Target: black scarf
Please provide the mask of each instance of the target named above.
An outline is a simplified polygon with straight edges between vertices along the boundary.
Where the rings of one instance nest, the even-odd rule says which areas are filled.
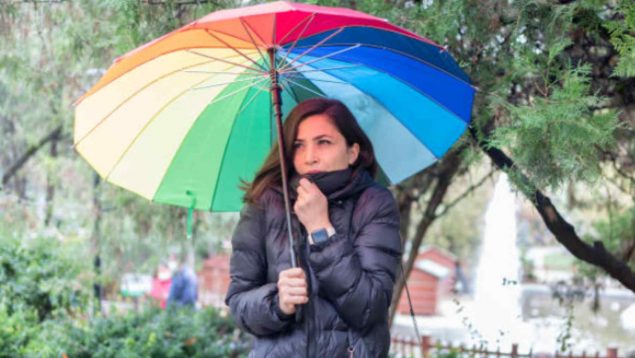
[[[295,175],[291,178],[290,185],[291,189],[296,192],[301,178],[306,178],[318,186],[321,192],[327,197],[341,189],[351,182],[352,174],[352,170],[348,167],[342,170],[303,175],[304,176]]]

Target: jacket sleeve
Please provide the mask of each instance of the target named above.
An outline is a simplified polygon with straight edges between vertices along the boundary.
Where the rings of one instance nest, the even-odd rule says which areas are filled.
[[[278,307],[278,292],[276,283],[268,283],[266,277],[267,270],[264,238],[265,234],[264,211],[252,205],[246,205],[242,212],[232,239],[232,253],[230,261],[230,283],[225,302],[229,307],[236,323],[240,328],[256,336],[265,336],[280,332],[290,324],[292,316],[285,315]]]
[[[371,212],[367,214],[368,218],[362,221],[363,225],[354,238],[349,238],[347,233],[337,233],[328,240],[311,246],[310,260],[320,284],[322,293],[334,306],[340,316],[348,325],[357,329],[363,329],[386,318],[392,295],[392,291],[401,254],[401,243],[399,231],[399,216],[398,209],[392,195],[388,190],[373,190],[371,197],[363,202],[361,196],[357,206],[363,205]]]

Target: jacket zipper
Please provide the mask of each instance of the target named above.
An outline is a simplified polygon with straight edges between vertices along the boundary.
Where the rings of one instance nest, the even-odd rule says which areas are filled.
[[[314,353],[313,344],[314,339],[313,332],[313,307],[314,303],[312,299],[314,287],[313,273],[309,261],[309,247],[307,239],[307,234],[302,226],[300,229],[300,231],[303,238],[303,249],[305,258],[304,262],[307,270],[306,274],[310,283],[309,286],[311,292],[308,292],[310,298],[305,311],[306,313],[304,318],[307,324],[307,338],[306,357],[308,358],[313,357],[313,351]]]

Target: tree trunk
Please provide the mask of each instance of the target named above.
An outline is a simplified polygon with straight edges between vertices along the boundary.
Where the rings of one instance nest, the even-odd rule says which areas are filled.
[[[25,164],[28,160],[32,157],[43,147],[50,141],[54,140],[59,139],[62,131],[62,125],[60,124],[45,136],[36,144],[31,146],[20,156],[16,162],[9,166],[9,168],[4,174],[2,180],[2,186],[5,187],[9,181]]]
[[[461,163],[460,155],[463,149],[457,149],[447,154],[441,163],[436,168],[436,181],[431,198],[430,198],[423,216],[417,225],[416,231],[411,240],[411,248],[402,273],[402,277],[396,281],[391,302],[389,314],[389,324],[391,325],[397,310],[404,286],[405,281],[414,267],[414,263],[418,255],[420,246],[427,231],[437,217],[436,212],[445,197],[447,190],[459,168]],[[403,203],[399,203],[400,207]],[[402,234],[404,229],[402,226]]]
[[[46,228],[49,225],[52,217],[54,206],[53,202],[55,193],[55,180],[53,180],[49,170],[48,176],[46,194],[46,210],[44,224]],[[58,149],[59,135],[51,139],[50,154],[51,158],[56,159],[58,155]],[[56,175],[59,173],[55,173]]]
[[[101,282],[101,270],[102,264],[100,255],[101,249],[100,243],[101,239],[101,230],[102,206],[99,193],[100,176],[94,172],[93,199],[93,206],[94,214],[93,229],[91,237],[92,250],[93,254],[93,262],[95,278],[93,286],[94,294],[94,301],[95,307],[93,310],[93,314],[100,312],[103,314],[102,309],[103,288]]]

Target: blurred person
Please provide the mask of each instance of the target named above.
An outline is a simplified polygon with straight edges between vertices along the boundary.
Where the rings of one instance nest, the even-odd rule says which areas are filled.
[[[154,278],[153,278],[151,291],[150,292],[150,297],[163,309],[167,308],[166,307],[172,281],[171,271],[166,262],[161,262],[158,267]]]
[[[179,261],[178,268],[173,277],[168,297],[168,307],[177,306],[186,306],[194,308],[196,304],[198,296],[198,282],[196,274],[193,270],[187,263],[186,257],[182,257]]]

